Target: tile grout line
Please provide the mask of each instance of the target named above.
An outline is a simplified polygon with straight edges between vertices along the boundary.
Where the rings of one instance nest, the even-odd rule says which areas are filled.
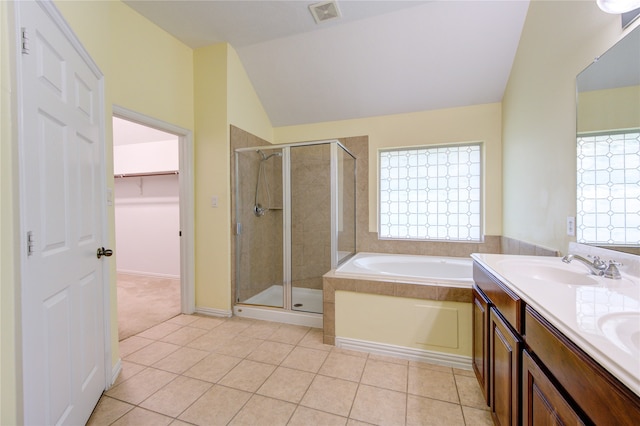
[[[171,323],[180,327],[162,336],[151,338],[135,335],[151,342],[127,354],[125,358],[137,352],[154,343],[162,343],[171,344],[179,347],[156,361],[151,365],[139,364],[133,361],[123,360],[144,368],[115,386],[122,384],[148,369],[159,370],[176,376],[137,404],[106,395],[105,396],[129,405],[130,409],[109,424],[117,422],[136,408],[159,414],[175,421],[182,415],[215,386],[219,386],[249,393],[249,397],[235,413],[229,422],[233,421],[242,411],[253,397],[257,395],[261,397],[292,404],[294,408],[288,418],[287,423],[291,421],[297,410],[301,407],[344,418],[348,421],[351,417],[367,366],[372,359],[368,353],[362,353],[357,356],[341,348],[333,347],[328,350],[318,349],[311,334],[316,330],[310,327],[293,343],[288,340],[271,340],[278,330],[282,329],[284,325],[280,325],[264,337],[243,337],[260,341],[257,345],[242,356],[228,355],[209,349],[199,349],[188,346],[197,339],[210,333],[223,324],[227,323],[228,318],[210,328],[201,327],[206,331],[182,344],[177,344],[161,340],[186,328],[201,328],[190,325],[198,320],[183,324]],[[302,393],[298,401],[294,402],[276,397],[258,394],[260,390],[279,368],[285,368],[297,371],[310,372],[307,370],[283,366],[284,362],[297,348],[325,352],[325,357]],[[346,418],[336,413],[306,406],[301,404],[315,380],[320,376],[356,383],[356,390]],[[151,398],[167,386],[176,381],[178,377],[208,383],[209,387],[199,396],[174,417],[140,406]],[[249,361],[273,367],[273,369],[254,391],[248,392],[242,389],[224,385],[219,383],[244,361]],[[209,382],[196,377],[183,375],[206,357],[214,354],[227,356],[241,360],[235,366],[231,368],[215,382]],[[364,364],[355,381],[336,376],[336,377],[321,372],[324,367],[328,365],[329,360],[332,355],[341,355],[364,359]],[[154,366],[182,348],[198,350],[208,353],[194,364],[178,373]],[[279,360],[277,364],[255,360],[249,358],[265,342],[292,346],[291,350]],[[409,420],[409,396],[413,395],[410,391],[410,377],[411,365],[408,360],[403,364],[406,377],[406,382],[404,387],[405,407],[404,421],[406,425]],[[459,407],[464,424],[468,423],[464,413],[460,391],[454,370],[450,369],[454,384]],[[232,331],[229,338],[235,339],[259,322],[253,322],[239,331]],[[371,387],[387,391],[395,390],[380,384],[370,384]],[[392,364],[396,363],[380,359],[375,361]],[[450,402],[434,398],[424,397],[435,401]],[[303,343],[306,338],[310,338],[305,347]],[[169,319],[161,324],[169,323]]]

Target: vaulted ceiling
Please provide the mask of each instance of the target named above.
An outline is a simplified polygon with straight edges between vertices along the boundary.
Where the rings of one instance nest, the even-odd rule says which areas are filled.
[[[474,105],[501,101],[509,76],[529,4],[528,0],[494,0],[379,1],[351,0],[336,1],[342,17],[316,24],[308,6],[318,1],[214,1],[125,0],[125,3],[193,49],[226,41],[236,50],[272,123],[275,127]]]

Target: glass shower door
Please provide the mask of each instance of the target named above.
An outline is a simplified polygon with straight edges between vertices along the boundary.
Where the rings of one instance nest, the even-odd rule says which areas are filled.
[[[246,151],[236,151],[235,176],[236,238],[236,264],[235,271],[236,291],[235,300],[239,303],[276,307],[283,307],[283,244],[283,158],[281,149],[258,149]]]
[[[323,144],[292,146],[290,150],[290,162],[291,254],[291,310],[322,314],[322,276],[331,269],[331,144]]]
[[[337,174],[336,178],[337,182],[336,195],[337,200],[336,223],[337,241],[336,266],[355,254],[356,250],[356,159],[348,152],[339,145],[336,150],[337,152]]]

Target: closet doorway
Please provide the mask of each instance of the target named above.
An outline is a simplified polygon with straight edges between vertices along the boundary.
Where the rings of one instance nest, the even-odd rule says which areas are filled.
[[[118,315],[119,341],[145,331],[183,312],[190,312],[182,296],[186,294],[183,275],[181,209],[182,204],[181,183],[181,136],[113,114],[113,147],[114,181],[113,200],[115,220]]]

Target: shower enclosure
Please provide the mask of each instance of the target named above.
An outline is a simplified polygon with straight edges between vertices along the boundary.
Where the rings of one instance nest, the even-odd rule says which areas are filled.
[[[306,323],[303,318],[316,318],[315,326],[322,313],[322,276],[355,253],[356,249],[355,217],[356,163],[354,156],[338,141],[319,141],[306,143],[240,148],[235,150],[235,303],[234,312],[238,315],[296,323]]]

